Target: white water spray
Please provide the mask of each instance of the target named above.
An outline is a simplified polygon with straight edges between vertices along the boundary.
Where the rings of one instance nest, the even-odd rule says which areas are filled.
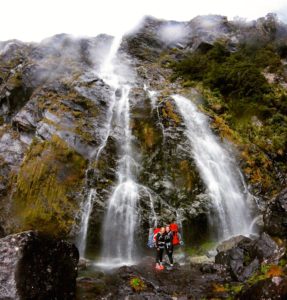
[[[245,196],[242,191],[242,188],[236,174],[237,168],[230,154],[218,140],[211,130],[210,130],[207,117],[197,109],[196,105],[190,100],[180,95],[174,95],[173,98],[183,119],[184,123],[186,127],[185,134],[189,141],[192,149],[192,154],[202,179],[205,184],[214,209],[213,215],[211,215],[211,219],[218,228],[218,239],[226,239],[232,236],[242,234],[249,234],[250,226],[251,222]]]
[[[103,226],[103,246],[101,264],[107,267],[113,267],[125,264],[133,264],[136,258],[135,253],[135,242],[134,240],[135,232],[138,222],[138,211],[139,189],[135,179],[138,167],[132,147],[132,135],[130,125],[130,100],[129,96],[131,87],[128,78],[120,76],[115,68],[115,59],[120,45],[121,39],[115,39],[109,59],[107,63],[104,67],[106,81],[114,91],[113,97],[114,101],[113,115],[111,117],[114,121],[116,128],[120,132],[116,132],[115,136],[117,140],[119,157],[117,164],[117,177],[118,181],[108,201],[108,207]],[[110,121],[109,135],[112,129]],[[121,65],[117,61],[120,70]]]
[[[99,147],[90,155],[97,163],[103,150],[106,146],[109,137],[111,133],[112,127],[113,114],[115,106],[116,100],[116,95],[114,91],[116,91],[119,85],[118,78],[115,74],[114,66],[113,61],[115,58],[116,54],[121,42],[121,37],[116,37],[113,41],[110,50],[101,67],[98,76],[107,84],[113,89],[106,118],[107,119],[104,130],[104,134],[102,136]],[[83,203],[82,212],[78,242],[78,246],[81,258],[85,256],[87,241],[87,236],[89,224],[89,220],[91,215],[94,200],[96,196],[96,189],[91,188],[89,192],[85,202]]]

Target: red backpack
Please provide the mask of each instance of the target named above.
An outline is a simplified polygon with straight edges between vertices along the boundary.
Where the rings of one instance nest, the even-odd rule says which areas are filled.
[[[154,244],[156,240],[156,236],[159,231],[160,233],[160,228],[155,228],[153,232],[153,240]]]
[[[175,246],[180,244],[180,240],[178,234],[178,225],[176,223],[172,223],[171,225],[170,223],[170,227],[169,225],[171,231],[173,232],[173,245]]]

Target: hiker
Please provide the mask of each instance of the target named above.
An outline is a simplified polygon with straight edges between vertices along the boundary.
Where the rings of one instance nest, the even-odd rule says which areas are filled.
[[[161,227],[160,231],[157,234],[155,239],[156,253],[156,269],[161,270],[165,269],[162,263],[163,255],[165,248],[165,227]]]
[[[166,231],[165,238],[165,249],[169,259],[170,265],[172,268],[173,266],[173,233],[170,229],[170,226],[166,226],[165,231]]]

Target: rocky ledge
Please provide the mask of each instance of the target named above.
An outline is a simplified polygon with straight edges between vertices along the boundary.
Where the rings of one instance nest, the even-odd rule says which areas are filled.
[[[10,235],[4,238],[0,239],[0,299],[17,299],[74,299],[77,273],[77,266],[79,257],[77,248],[73,245],[65,241],[53,239],[34,231],[27,231],[21,233]]]
[[[278,245],[267,233],[263,233],[259,236],[250,238],[239,236],[232,238],[220,244],[217,248],[215,263],[212,259],[195,263],[195,257],[191,260],[177,249],[175,254],[176,264],[172,269],[166,264],[165,270],[161,271],[154,270],[154,257],[145,257],[137,266],[125,266],[113,271],[102,271],[92,266],[80,270],[77,282],[77,299],[127,299],[132,300],[151,299],[166,300],[171,299],[175,300],[196,299],[259,299],[287,299],[287,269],[285,253],[285,247]]]

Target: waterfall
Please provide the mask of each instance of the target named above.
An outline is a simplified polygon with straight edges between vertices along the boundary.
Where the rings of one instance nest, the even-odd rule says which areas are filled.
[[[100,68],[98,75],[101,79],[111,87],[113,91],[110,100],[106,118],[106,122],[104,128],[104,133],[101,138],[100,144],[91,155],[91,158],[97,162],[102,152],[106,145],[112,129],[112,125],[113,115],[114,110],[116,101],[116,95],[115,91],[117,90],[119,85],[118,78],[115,74],[114,66],[113,60],[114,60],[121,42],[121,37],[116,37],[113,41],[109,52],[103,63]],[[89,191],[88,195],[82,206],[82,213],[81,218],[80,229],[77,243],[81,257],[85,256],[86,247],[87,243],[87,236],[89,221],[93,206],[93,202],[96,196],[96,189],[92,188]]]
[[[117,172],[118,182],[108,202],[108,207],[104,222],[103,239],[103,246],[102,259],[104,264],[113,265],[130,264],[134,262],[135,256],[134,252],[135,250],[134,236],[138,218],[137,213],[137,208],[139,197],[139,191],[138,186],[135,180],[135,176],[138,165],[134,157],[132,146],[132,135],[130,127],[130,103],[129,99],[130,85],[123,84],[119,86],[121,96],[117,103],[116,112],[116,125],[121,128],[122,133],[117,135],[119,148],[120,157],[118,161]]]
[[[98,76],[110,87],[112,91],[106,118],[105,128],[99,145],[92,155],[93,161],[98,161],[103,150],[106,146],[109,136],[113,135],[118,146],[117,151],[119,156],[116,173],[117,177],[117,182],[108,200],[108,206],[103,225],[103,243],[101,261],[97,264],[106,267],[114,267],[126,264],[127,265],[134,263],[136,258],[135,232],[140,219],[138,207],[139,203],[140,194],[148,196],[151,214],[150,223],[154,225],[157,224],[157,217],[153,205],[154,201],[150,190],[136,181],[137,170],[139,166],[132,145],[133,138],[130,126],[131,121],[130,112],[130,91],[132,87],[132,81],[127,70],[127,64],[121,63],[118,54],[118,50],[121,44],[122,37],[118,37],[113,40],[110,51],[100,69]],[[92,188],[89,192],[88,196],[83,204],[81,226],[80,234],[78,243],[81,256],[84,257],[87,241],[87,235],[89,220],[92,210],[94,200],[97,194],[96,188]]]
[[[80,227],[80,229],[78,237],[78,241],[77,243],[80,255],[80,257],[84,257],[85,256],[87,237],[88,229],[88,225],[90,217],[92,210],[93,199],[94,199],[96,191],[95,189],[90,189],[88,196],[85,202],[83,203],[81,220]]]
[[[101,259],[101,265],[114,267],[114,266],[126,264],[132,264],[136,258],[135,253],[135,242],[134,240],[135,232],[138,222],[138,213],[139,187],[136,181],[136,176],[138,165],[136,161],[132,145],[132,134],[130,126],[130,95],[131,84],[126,74],[119,74],[122,67],[119,61],[115,62],[116,56],[121,43],[121,38],[115,38],[109,55],[101,71],[103,80],[113,89],[111,109],[108,115],[107,132],[102,144],[97,153],[97,158],[105,145],[107,140],[112,130],[118,146],[118,150],[119,158],[117,162],[117,183],[110,196],[103,226],[103,243]]]
[[[207,189],[210,198],[212,202],[213,210],[210,217],[212,224],[217,227],[217,231],[218,239],[225,239],[231,236],[242,234],[249,234],[251,221],[245,195],[243,194],[244,187],[241,186],[238,176],[238,170],[230,152],[224,147],[212,132],[209,127],[208,118],[198,110],[196,106],[191,100],[179,95],[172,95],[175,103],[183,119],[186,128],[185,134],[190,143],[192,156],[199,171],[201,177]]]

